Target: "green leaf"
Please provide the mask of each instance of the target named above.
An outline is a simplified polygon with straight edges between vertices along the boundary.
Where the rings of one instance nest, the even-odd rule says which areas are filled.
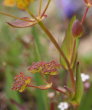
[[[90,88],[87,93],[85,93],[83,97],[80,105],[78,110],[92,110],[92,82]]]
[[[74,22],[76,19],[75,15],[71,20],[67,30],[66,33],[66,35],[63,42],[61,46],[61,48],[63,51],[66,57],[71,65],[71,67],[73,67],[76,57],[76,39],[73,37],[72,32],[72,26]],[[61,59],[61,64],[63,65],[66,70],[67,68],[67,66],[65,61],[61,56],[60,61]]]
[[[79,62],[76,67],[76,88],[75,95],[72,101],[73,101],[74,104],[80,104],[81,99],[83,95],[83,83],[81,77],[79,65]]]

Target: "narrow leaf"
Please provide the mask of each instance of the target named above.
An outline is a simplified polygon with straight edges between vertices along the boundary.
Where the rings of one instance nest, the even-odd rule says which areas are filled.
[[[66,35],[63,42],[61,46],[61,48],[63,51],[68,60],[71,65],[72,67],[74,62],[75,62],[76,54],[76,39],[73,37],[72,32],[72,27],[73,23],[76,19],[75,15],[71,20],[67,30],[66,33]],[[61,58],[61,63],[67,70],[67,67],[66,63],[62,57]]]
[[[73,102],[76,104],[80,104],[81,99],[83,94],[83,83],[81,77],[79,65],[79,64],[78,62],[76,69],[76,88],[75,95],[73,99]]]
[[[78,110],[92,110],[92,82],[90,88],[87,93],[85,93],[82,100]]]

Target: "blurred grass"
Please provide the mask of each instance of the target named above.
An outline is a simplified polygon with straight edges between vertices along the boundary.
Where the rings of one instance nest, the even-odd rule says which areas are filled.
[[[78,110],[92,110],[92,83],[91,81],[91,85],[89,89],[84,95]]]
[[[44,91],[36,89],[36,96],[38,105],[37,109],[38,107],[38,110],[48,110],[49,108],[48,104],[47,91],[46,90]],[[34,37],[35,41],[35,49],[36,59],[34,60],[39,61],[41,61],[41,55],[42,51],[41,53],[42,48],[41,50],[42,47],[40,43],[40,39],[39,41],[40,37],[40,35],[38,34],[34,26],[32,29],[32,33]],[[42,78],[39,77],[39,74],[35,75],[35,80],[37,85],[39,85],[44,84],[42,82]]]
[[[40,42],[40,37],[39,32],[36,31],[35,27],[32,29],[30,30],[29,28],[27,29],[13,29],[6,24],[4,25],[2,24],[0,39],[0,57],[0,66],[3,67],[4,65],[5,82],[5,88],[4,92],[6,93],[6,98],[7,96],[8,100],[13,99],[19,103],[24,102],[25,100],[20,98],[22,97],[16,92],[11,90],[12,84],[13,84],[13,80],[15,73],[19,72],[21,69],[23,72],[25,64],[26,66],[32,63],[33,62],[41,61],[41,57],[43,57],[43,51],[44,49]],[[37,102],[37,109],[42,110],[48,110],[49,106],[48,105],[47,91],[37,90],[39,89],[35,90],[35,95]],[[31,47],[26,48],[23,43],[17,38],[22,39],[24,38],[21,38],[27,35],[33,36],[33,43],[31,40],[30,44],[33,44],[29,46]],[[40,75],[35,75],[35,80],[37,85],[39,85],[43,84],[42,79],[38,76]],[[15,106],[9,102],[10,108],[14,110],[17,110]],[[28,56],[25,56],[25,54],[28,54]],[[31,31],[32,30],[32,33]],[[45,52],[44,53],[45,55]]]

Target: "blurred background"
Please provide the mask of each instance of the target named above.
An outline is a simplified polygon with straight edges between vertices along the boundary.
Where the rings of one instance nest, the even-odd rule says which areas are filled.
[[[46,91],[37,90],[33,88],[29,88],[27,89],[22,93],[16,92],[12,90],[11,89],[13,83],[13,79],[16,74],[20,72],[25,72],[25,73],[30,75],[30,74],[27,70],[27,67],[33,63],[31,62],[44,61],[50,61],[54,59],[59,62],[59,54],[53,45],[49,40],[46,35],[41,29],[38,25],[35,26],[31,28],[13,28],[8,25],[7,22],[12,21],[15,19],[6,16],[0,15],[0,110],[49,110],[51,104],[54,103],[56,104],[56,110],[58,110],[57,106],[59,102],[61,102],[63,98],[62,97],[61,95],[56,93],[52,90]],[[52,33],[53,34],[60,45],[62,44],[62,39],[64,38],[67,27],[72,16],[76,15],[78,19],[82,20],[81,19],[85,9],[85,5],[82,0],[52,0],[50,5],[47,11],[47,18],[43,21],[46,26]],[[90,9],[84,24],[84,33],[82,37],[80,38],[80,42],[78,52],[79,59],[81,64],[81,72],[86,74],[86,73],[90,75],[90,82],[92,78],[92,19],[92,9]],[[22,17],[29,16],[27,12],[19,10],[18,8],[14,7],[7,7],[3,5],[3,0],[0,0],[0,11],[1,11],[12,14],[18,17]],[[65,83],[63,78],[65,75],[61,70],[61,74],[58,82],[57,83],[62,85]],[[31,10],[36,11],[38,6],[38,2],[36,0],[30,7]],[[36,84],[42,84],[41,78],[37,75],[32,75],[34,77]],[[44,1],[43,6],[43,8],[46,2],[47,1]]]

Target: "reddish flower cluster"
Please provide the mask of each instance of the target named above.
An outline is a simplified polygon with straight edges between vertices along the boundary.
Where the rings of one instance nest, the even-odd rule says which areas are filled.
[[[15,81],[13,85],[12,89],[17,91],[22,92],[24,91],[26,87],[32,87],[44,90],[47,89],[51,88],[52,84],[51,82],[48,83],[47,81],[45,85],[36,86],[32,85],[31,80],[33,78],[26,76],[25,76],[23,72],[20,72],[18,76],[17,74],[14,79]],[[33,63],[32,66],[31,65],[28,69],[31,73],[35,73],[39,72],[43,74],[56,75],[57,75],[58,71],[57,70],[60,66],[61,65],[55,62],[56,61],[52,61],[48,63],[44,62],[41,62]]]
[[[36,73],[39,72],[43,74],[56,75],[58,74],[58,70],[56,70],[60,67],[60,63],[59,65],[56,61],[52,61],[48,63],[44,62],[42,62],[32,63],[34,64],[27,69],[32,73]]]
[[[15,76],[14,81],[15,79],[15,81],[12,88],[14,90],[16,90],[20,92],[24,91],[28,84],[29,85],[31,82],[31,77],[25,76],[23,72],[20,72],[20,74]]]
[[[32,73],[36,73],[42,71],[42,68],[45,64],[45,62],[36,62],[38,63],[34,63],[27,69]]]

